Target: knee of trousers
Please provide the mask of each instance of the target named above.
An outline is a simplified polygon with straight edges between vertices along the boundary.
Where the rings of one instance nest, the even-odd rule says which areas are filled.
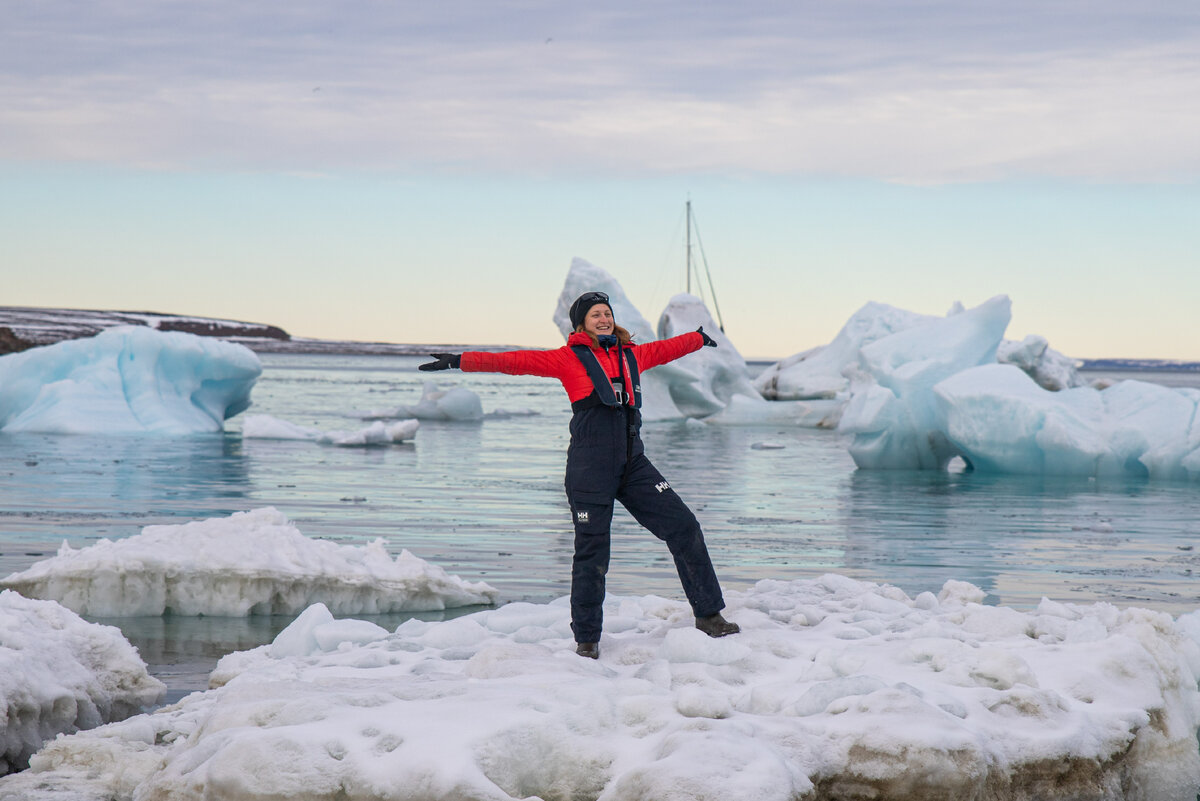
[[[690,509],[681,503],[662,513],[655,511],[637,516],[638,520],[659,539],[669,543],[688,543],[698,540],[703,541],[703,535],[700,523]]]

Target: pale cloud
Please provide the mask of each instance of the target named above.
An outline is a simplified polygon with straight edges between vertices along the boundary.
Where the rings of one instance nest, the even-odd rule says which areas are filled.
[[[1192,4],[1162,4],[1147,10],[1088,3],[1016,3],[988,9],[977,4],[908,2],[766,3],[713,8],[679,3],[644,3],[585,9],[547,3],[436,3],[293,4],[271,8],[241,3],[102,3],[74,5],[20,3],[0,28],[0,133],[0,153],[9,161],[83,161],[148,167],[293,170],[456,170],[495,172],[668,174],[682,172],[846,175],[917,183],[1050,176],[1110,181],[1174,181],[1200,178],[1200,59],[1200,17]]]

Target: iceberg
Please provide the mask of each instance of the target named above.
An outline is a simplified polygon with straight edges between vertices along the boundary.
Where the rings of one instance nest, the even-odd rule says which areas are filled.
[[[1084,387],[1055,392],[1045,390],[1013,365],[988,365],[966,370],[941,381],[932,388],[944,435],[965,461],[978,470],[1101,477],[1115,475],[1174,480],[1200,480],[1200,389],[1174,389],[1139,381],[1123,381],[1102,390]]]
[[[862,347],[892,334],[941,319],[908,311],[877,302],[869,302],[853,314],[830,343],[795,354],[767,368],[754,381],[755,386],[763,397],[772,400],[831,400],[844,395],[849,388],[849,380],[844,374],[845,369],[857,365]]]
[[[863,349],[877,341],[908,330],[933,325],[944,318],[912,312],[882,303],[870,302],[855,312],[830,343],[795,354],[768,367],[754,381],[754,386],[764,398],[774,401],[801,400],[826,402],[822,405],[828,410],[820,419],[823,427],[836,425],[850,394],[851,380],[859,366]],[[1032,335],[1019,342],[1003,339],[997,346],[996,362],[1018,366],[1046,390],[1057,390],[1084,385],[1077,369],[1077,362],[1051,348],[1044,337]],[[956,303],[947,316],[955,316],[964,309]]]
[[[100,617],[123,617],[171,614],[240,617],[255,614],[295,614],[318,601],[342,615],[434,610],[494,603],[499,592],[485,583],[466,581],[403,550],[394,560],[386,552],[382,538],[360,547],[307,538],[276,509],[269,507],[178,525],[146,526],[140,534],[116,541],[103,539],[91,546],[77,550],[64,543],[55,557],[37,562],[27,570],[0,579],[0,585],[31,597],[54,600],[78,613]]]
[[[850,397],[837,428],[853,437],[848,449],[858,467],[877,469],[946,469],[951,460],[960,456],[970,468],[982,471],[1079,476],[1113,476],[1192,481],[1200,479],[1200,391],[1126,380],[1104,388],[1083,386],[1072,361],[1048,349],[1042,337],[1029,337],[1020,344],[1003,340],[1012,305],[1007,297],[998,296],[973,309],[930,320],[862,346],[857,367],[845,372],[851,379]]]
[[[31,771],[0,780],[0,796],[33,801],[72,798],[370,799],[445,798],[482,800],[601,798],[606,801],[726,799],[769,801],[828,798],[1037,798],[1046,801],[1093,798],[1193,801],[1200,781],[1199,611],[1176,619],[1149,610],[1044,602],[1031,611],[982,605],[983,590],[957,580],[912,598],[894,587],[827,575],[810,581],[763,581],[745,592],[729,592],[726,614],[743,628],[738,636],[714,640],[695,630],[687,605],[657,597],[608,597],[599,661],[574,656],[566,597],[548,604],[515,603],[443,622],[406,621],[390,634],[335,619],[318,606],[307,611],[271,644],[222,658],[209,687],[157,712],[51,741],[31,759]]]
[[[0,775],[26,768],[30,756],[59,733],[71,733],[129,717],[162,699],[167,688],[150,675],[134,647],[113,627],[90,623],[54,602],[27,599],[13,591],[0,591]],[[0,797],[16,798],[6,794],[0,789]]]
[[[388,423],[378,420],[357,431],[324,431],[314,428],[302,426],[268,415],[248,415],[242,424],[242,437],[248,439],[303,440],[344,447],[384,445],[413,440],[420,424],[418,420],[401,420]]]
[[[250,407],[250,392],[263,368],[257,356],[244,346],[181,332],[163,332],[140,326],[110,328],[88,339],[70,340],[0,357],[0,431],[76,434],[141,434],[181,435],[222,431],[224,420]]]
[[[745,361],[734,345],[716,323],[702,300],[694,295],[683,293],[673,296],[660,318],[657,330],[658,338],[665,339],[702,328],[718,344],[716,348],[702,348],[688,357],[686,364],[697,376],[697,380],[689,383],[677,382],[670,384],[669,391],[677,407],[690,417],[704,418],[724,410],[736,399],[747,399],[756,404],[766,403],[750,380]]]
[[[996,353],[1011,316],[1011,303],[1006,296],[997,296],[973,309],[959,312],[880,338],[862,347],[849,401],[840,422],[839,431],[854,435],[849,451],[858,467],[904,469],[944,469],[958,452],[944,434],[932,390],[936,383],[968,368],[996,362]]]

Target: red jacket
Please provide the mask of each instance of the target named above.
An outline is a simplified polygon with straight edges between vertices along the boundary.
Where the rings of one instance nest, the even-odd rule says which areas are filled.
[[[464,372],[497,372],[515,375],[530,375],[560,379],[572,403],[587,397],[593,391],[593,384],[581,360],[570,348],[576,345],[589,345],[610,378],[619,377],[615,347],[609,351],[592,346],[592,338],[586,332],[575,332],[569,337],[567,345],[557,349],[502,352],[498,353],[467,351],[462,354],[460,366]],[[668,339],[634,345],[629,348],[635,356],[640,373],[666,363],[699,349],[703,344],[703,336],[697,332],[690,332]]]

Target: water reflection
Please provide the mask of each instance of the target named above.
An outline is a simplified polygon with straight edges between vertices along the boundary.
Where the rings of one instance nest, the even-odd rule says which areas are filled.
[[[1189,560],[1179,558],[1191,551],[1191,520],[1200,510],[1200,498],[1192,486],[1131,479],[1094,480],[1089,478],[975,473],[948,474],[919,471],[857,471],[849,478],[849,502],[844,520],[849,544],[846,566],[864,574],[882,575],[907,591],[938,588],[947,578],[971,581],[989,592],[988,601],[1021,607],[1035,605],[1043,596],[1078,602],[1105,600],[1154,606],[1200,603],[1194,592],[1188,592]]]
[[[0,471],[5,489],[0,507],[0,571],[22,570],[35,559],[28,554],[49,555],[65,540],[76,548],[102,537],[117,538],[135,534],[147,525],[228,514],[243,508],[253,485],[242,452],[241,438],[228,434],[199,435],[186,438],[78,436],[0,433]]]

